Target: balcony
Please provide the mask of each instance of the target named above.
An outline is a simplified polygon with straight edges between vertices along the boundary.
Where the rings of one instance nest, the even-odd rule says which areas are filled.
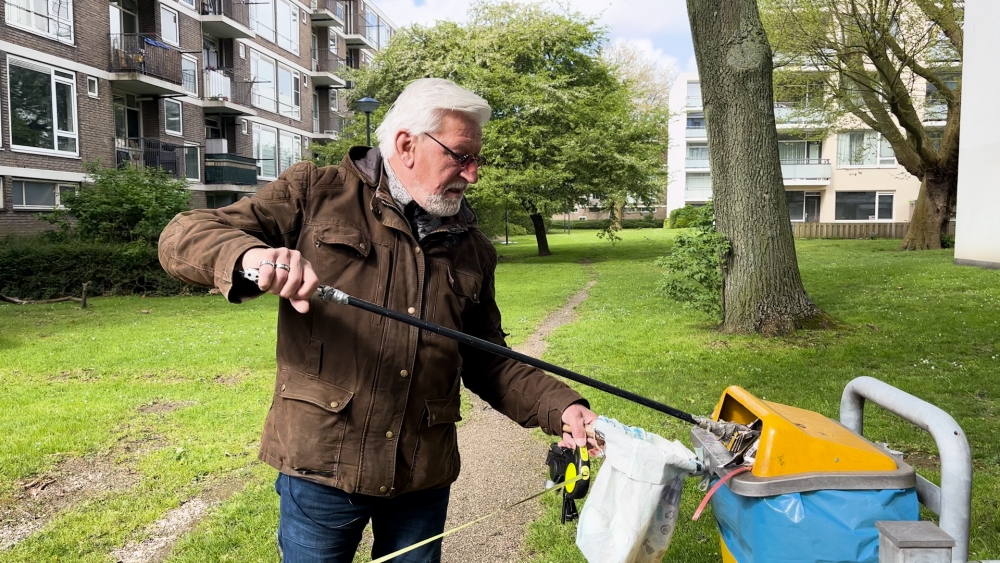
[[[831,177],[831,165],[829,159],[800,159],[798,160],[782,160],[781,163],[782,174],[785,185],[829,185]]]
[[[314,54],[313,65],[313,70],[310,74],[314,86],[321,87],[331,87],[342,88],[346,86],[346,80],[342,77],[348,66],[346,60],[326,50],[322,50]]]
[[[705,127],[688,127],[685,131],[685,138],[707,138],[707,131]]]
[[[352,18],[347,19],[345,31],[345,40],[348,47],[352,48],[366,49],[374,51],[379,49],[378,26],[369,25],[359,14],[355,14]]]
[[[258,112],[250,107],[250,103],[252,83],[245,77],[237,76],[233,69],[204,69],[203,74],[204,96],[203,108],[206,114],[216,114],[256,116]]]
[[[685,168],[690,169],[709,169],[709,159],[687,158],[685,160]]]
[[[256,186],[257,182],[257,164],[255,159],[226,153],[205,154],[205,184],[222,184]]]
[[[158,40],[151,35],[137,34],[109,34],[110,46],[109,78],[115,88],[141,95],[153,95],[184,94],[183,80],[180,51]]]
[[[686,107],[691,108],[700,108],[703,104],[701,96],[687,96],[686,99]]]
[[[323,110],[314,115],[313,122],[313,138],[319,140],[338,140],[340,133],[343,129],[344,121],[343,115],[336,111]]]
[[[824,125],[824,118],[822,112],[814,109],[810,109],[809,104],[802,102],[775,102],[774,107],[775,120],[778,127],[785,126],[808,127],[808,126],[821,127]]]
[[[201,7],[202,27],[204,33],[221,38],[241,38],[246,39],[255,38],[256,34],[249,26],[249,4],[244,0],[203,0]]]
[[[942,103],[940,100],[928,99],[927,104],[926,102],[923,122],[947,121],[948,108],[946,103]]]
[[[123,168],[127,166],[150,167],[161,168],[174,178],[185,178],[185,158],[187,150],[184,146],[163,142],[158,139],[134,137],[114,139],[115,160],[118,168]],[[197,169],[197,147],[191,147]]]
[[[311,4],[311,21],[314,26],[323,27],[334,27],[343,28],[345,24],[345,9],[344,2],[337,0],[313,0]]]
[[[685,203],[705,203],[712,199],[712,187],[694,187],[690,188],[686,187],[684,193],[684,197]]]

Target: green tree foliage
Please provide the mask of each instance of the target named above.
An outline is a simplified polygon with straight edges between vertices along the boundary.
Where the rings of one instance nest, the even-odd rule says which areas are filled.
[[[628,81],[619,80],[598,54],[605,37],[593,20],[576,13],[553,13],[539,6],[508,2],[473,4],[468,23],[440,22],[432,27],[415,26],[397,31],[389,47],[378,54],[372,67],[356,73],[356,95],[372,96],[384,104],[373,117],[376,122],[409,82],[422,76],[447,78],[483,96],[493,107],[492,119],[484,129],[484,153],[492,163],[481,171],[480,180],[469,193],[474,205],[497,209],[519,207],[531,217],[541,256],[549,254],[543,219],[591,199],[604,199],[623,191],[636,202],[649,203],[662,192],[663,167],[661,157],[664,138],[663,116],[639,112],[630,96]]]
[[[728,239],[714,229],[714,215],[712,204],[692,209],[688,218],[693,231],[677,235],[668,254],[656,262],[667,270],[660,288],[668,297],[681,303],[688,308],[701,311],[721,320],[723,313],[723,271],[724,257],[730,250]]]
[[[60,226],[63,232],[93,241],[116,243],[155,243],[166,224],[178,213],[190,208],[190,195],[185,182],[174,178],[160,168],[126,166],[122,168],[104,168],[97,161],[88,163],[86,167],[90,182],[84,183],[76,193],[62,193],[61,198],[64,209],[40,217],[45,220]]]
[[[812,134],[824,132],[815,125],[838,131],[869,128],[880,133],[890,145],[898,162],[922,183],[903,248],[910,249],[939,248],[957,196],[958,153],[960,129],[964,4],[961,0],[759,0],[761,17],[775,55],[775,99],[792,121],[809,122]],[[855,158],[862,161],[875,159],[878,141],[874,140],[858,148]]]

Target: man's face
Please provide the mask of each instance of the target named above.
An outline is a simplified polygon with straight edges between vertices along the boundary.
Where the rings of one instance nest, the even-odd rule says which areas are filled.
[[[478,165],[473,158],[462,164],[448,150],[458,155],[478,155],[482,147],[481,128],[476,122],[463,114],[455,112],[447,112],[442,119],[440,131],[432,133],[433,138],[423,135],[416,139],[413,170],[414,180],[410,194],[418,204],[429,213],[440,216],[451,216],[459,212],[464,190],[478,180]]]

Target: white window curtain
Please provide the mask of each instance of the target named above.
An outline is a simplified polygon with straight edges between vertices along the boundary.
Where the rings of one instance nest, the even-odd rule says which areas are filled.
[[[879,134],[874,131],[857,131],[838,134],[838,166],[875,166],[878,162],[877,154],[879,142]]]

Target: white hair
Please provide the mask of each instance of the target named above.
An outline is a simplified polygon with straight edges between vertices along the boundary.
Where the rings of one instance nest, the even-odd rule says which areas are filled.
[[[393,104],[376,131],[382,156],[387,160],[396,154],[395,139],[398,132],[404,130],[413,136],[439,132],[444,115],[450,111],[462,113],[472,119],[481,127],[490,119],[491,109],[486,100],[448,80],[437,78],[425,78],[413,81],[406,87]]]

